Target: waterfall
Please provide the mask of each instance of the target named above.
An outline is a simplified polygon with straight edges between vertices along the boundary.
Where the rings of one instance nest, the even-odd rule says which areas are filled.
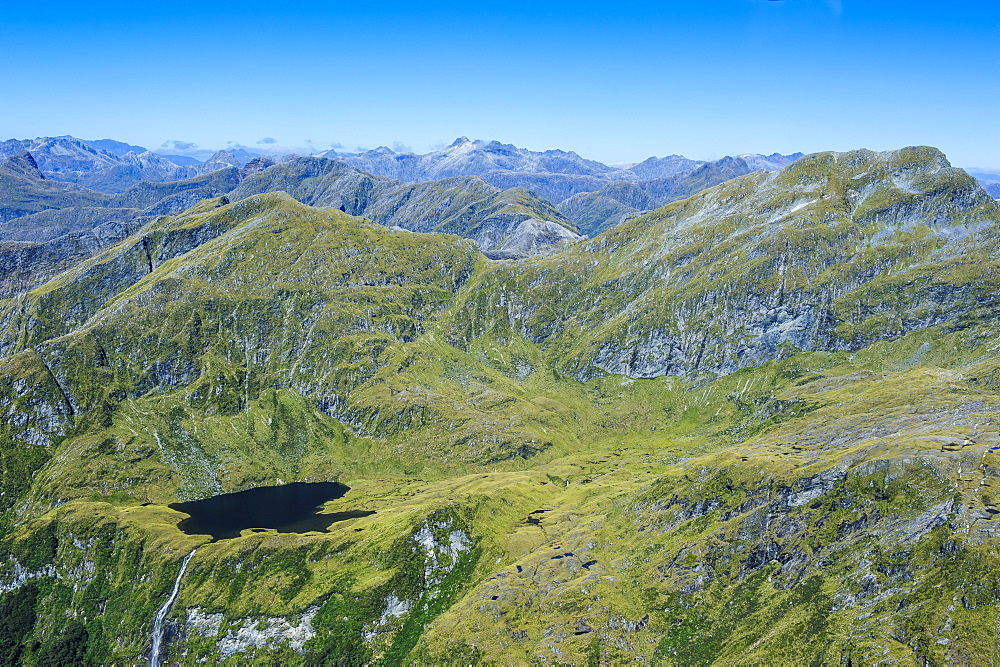
[[[192,550],[183,560],[172,591],[169,597],[163,605],[157,612],[154,618],[152,634],[152,647],[150,653],[150,663],[151,667],[159,667],[161,663],[160,656],[161,645],[163,637],[163,622],[168,614],[178,595],[182,578],[187,568],[189,562],[194,555],[196,550]]]

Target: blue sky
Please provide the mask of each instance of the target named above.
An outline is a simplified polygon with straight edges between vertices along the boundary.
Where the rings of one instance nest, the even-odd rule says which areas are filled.
[[[705,159],[740,153],[896,148],[914,144],[938,145],[959,166],[1000,168],[1000,14],[995,0],[727,0],[583,2],[356,2],[202,2],[11,3],[0,17],[0,82],[7,98],[0,112],[0,138],[67,134],[92,139],[109,137],[154,148],[171,139],[216,149],[234,141],[252,147],[265,137],[277,140],[273,147],[372,147],[400,142],[421,153],[460,136],[498,140],[534,149],[563,148],[605,162],[624,162],[674,153]]]

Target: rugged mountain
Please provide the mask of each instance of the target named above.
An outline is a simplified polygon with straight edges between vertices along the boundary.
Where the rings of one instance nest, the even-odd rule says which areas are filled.
[[[168,160],[179,166],[189,166],[202,164],[202,161],[190,156],[161,153],[157,153],[159,156]]]
[[[138,183],[145,182],[164,182],[181,180],[193,177],[211,170],[223,168],[229,165],[207,165],[179,166],[170,160],[149,151],[140,154],[129,152],[119,157],[119,163],[101,170],[79,175],[72,181],[91,189],[111,194],[119,193]]]
[[[672,155],[664,158],[651,157],[640,163],[631,166],[609,176],[615,180],[653,180],[682,175],[688,175],[700,167],[711,162],[691,160],[680,155]],[[780,170],[803,156],[803,152],[786,155],[775,153],[770,155],[754,154],[742,154],[736,157],[728,156],[714,162],[738,159],[746,163],[751,171],[763,170],[770,171]]]
[[[240,172],[233,168],[223,169],[193,178],[163,183],[140,183],[117,195],[109,197],[74,186],[45,180],[39,173],[32,176],[30,155],[8,160],[28,178],[8,181],[8,201],[27,201],[39,212],[26,214],[21,210],[12,210],[12,214],[23,213],[0,223],[0,295],[10,295],[38,285],[109,245],[123,239],[157,216],[178,213],[206,198],[219,196],[233,189],[240,180]],[[4,166],[0,162],[0,183],[4,182]],[[39,187],[39,182],[46,184],[47,189]]]
[[[220,151],[206,163],[181,164],[137,146],[133,146],[112,140],[87,141],[68,136],[44,137],[33,140],[8,140],[0,143],[0,157],[12,156],[26,151],[31,153],[41,173],[51,180],[75,183],[92,190],[112,194],[119,193],[140,182],[162,182],[186,179],[231,166],[242,167],[252,156],[243,161],[232,153]]]
[[[384,147],[350,156],[341,156],[332,151],[320,155],[341,160],[361,170],[405,181],[426,181],[452,177],[474,175],[484,177],[493,172],[543,173],[594,176],[615,171],[610,166],[582,158],[572,151],[552,150],[536,152],[495,141],[470,140],[461,136],[446,148],[426,154],[398,153]]]
[[[574,226],[551,206],[532,194],[520,189],[499,190],[476,177],[459,177],[414,184],[372,175],[351,167],[341,161],[313,157],[290,159],[251,174],[230,195],[236,199],[266,192],[283,191],[309,205],[331,207],[389,226],[416,232],[446,232],[474,239],[481,250],[505,258],[553,250],[579,238]]]
[[[681,172],[669,177],[638,181],[615,181],[594,192],[577,194],[562,201],[558,206],[558,210],[576,223],[585,235],[591,236],[601,233],[642,212],[651,210],[737,177],[755,171],[742,157],[726,157],[718,161],[702,164],[690,172]]]
[[[119,161],[115,154],[96,147],[82,140],[68,136],[43,137],[32,140],[20,140],[12,139],[0,142],[0,157],[9,157],[25,152],[30,152],[36,161],[40,170],[56,180],[71,180],[79,174],[95,172],[118,165]]]
[[[210,165],[215,169],[223,167],[243,167],[254,159],[263,158],[260,154],[253,153],[241,148],[232,148],[218,151],[207,159],[204,164]]]
[[[0,239],[4,242],[43,242],[55,239],[66,234],[91,231],[105,224],[112,223],[124,223],[139,213],[139,209],[100,207],[69,207],[48,209],[37,213],[14,218],[0,224]]]
[[[648,210],[722,182],[721,177],[728,173],[730,178],[759,169],[775,170],[782,168],[768,159],[759,160],[760,156],[727,157],[714,162],[702,163],[688,160],[684,162],[665,157],[666,164],[654,167],[650,162],[653,158],[627,169],[608,172],[598,175],[580,175],[538,172],[489,171],[480,176],[494,186],[505,188],[517,187],[529,190],[550,202],[563,212],[580,208],[573,198],[587,200],[589,195],[595,195],[607,188],[629,191],[629,184],[645,192],[665,191],[671,193],[662,195],[647,208],[637,210]],[[598,218],[595,210],[590,210],[580,219],[570,217],[582,229],[590,229],[593,234],[619,223],[626,209],[620,209],[614,215]],[[599,195],[595,206],[614,209],[623,203],[613,197],[606,199]],[[636,169],[646,174],[662,173],[669,175],[646,178],[637,174]],[[746,169],[731,169],[733,163],[746,164]]]
[[[404,181],[422,181],[461,176],[477,176],[500,189],[521,188],[531,191],[555,206],[588,235],[605,230],[636,214],[684,197],[733,177],[761,169],[772,171],[780,169],[801,157],[801,153],[786,156],[776,153],[768,156],[752,154],[706,163],[675,155],[662,158],[653,157],[626,168],[616,168],[582,158],[575,153],[556,150],[535,152],[494,141],[489,142],[461,137],[444,149],[426,154],[398,153],[384,147],[354,155],[339,155],[333,150],[319,155],[338,159],[367,172]]]
[[[635,175],[631,178],[623,175],[615,180],[632,180],[636,177],[640,180],[650,180],[670,177],[675,175],[689,173],[705,163],[703,162],[689,159],[680,155],[671,155],[663,158],[651,157],[622,171]]]
[[[97,149],[105,151],[121,158],[128,153],[133,153],[139,155],[149,150],[139,145],[133,145],[115,140],[109,139],[101,139],[99,140],[85,140],[85,143]]]
[[[341,160],[363,171],[404,181],[418,182],[465,176],[477,176],[496,187],[528,189],[554,204],[575,193],[598,189],[606,180],[605,175],[615,172],[615,168],[581,157],[572,151],[552,150],[537,152],[494,141],[471,140],[461,136],[446,148],[426,154],[398,153],[384,147],[354,155],[339,155],[333,150],[319,155]]]
[[[63,271],[132,233],[137,227],[136,222],[141,212],[134,209],[82,208],[54,209],[18,218],[0,228],[1,235],[12,240],[0,241],[0,295],[7,296],[19,293],[41,284]]]
[[[575,194],[593,191],[605,185],[608,181],[592,176],[581,176],[562,174],[532,173],[518,172],[490,172],[480,177],[485,181],[498,188],[519,188],[527,190],[546,200],[552,205],[556,205]]]
[[[46,178],[40,170],[37,162],[31,153],[21,153],[0,161],[0,222],[6,222],[14,218],[52,208],[93,205],[103,203],[107,198],[103,195],[80,187]]]
[[[239,161],[232,155],[220,153],[202,167],[216,170],[180,180],[163,180],[171,174],[179,176],[186,171],[174,165],[158,170],[167,161],[149,152],[138,157],[128,152],[122,159],[123,165],[87,174],[83,179],[92,184],[107,177],[108,190],[147,175],[154,180],[137,182],[113,197],[45,178],[29,154],[9,159],[0,169],[7,205],[0,222],[0,294],[12,294],[40,283],[113,242],[117,242],[157,216],[176,214],[206,199],[232,193],[235,199],[258,193],[287,189],[307,203],[336,206],[389,226],[398,226],[414,231],[448,231],[476,239],[482,249],[495,258],[509,259],[553,250],[579,238],[572,224],[546,203],[521,190],[500,191],[475,178],[414,185],[373,177],[338,163],[317,158],[289,159],[278,165],[268,158],[255,157],[240,168],[225,165]],[[246,179],[245,187],[235,189]]]
[[[933,148],[808,155],[778,173],[748,173],[544,257],[488,263],[467,238],[393,230],[338,211],[346,182],[368,183],[353,193],[387,187],[382,180],[328,160],[296,160],[264,169],[243,181],[317,197],[314,207],[278,191],[205,200],[183,213],[159,219],[38,288],[0,302],[0,450],[2,655],[10,662],[144,662],[162,629],[161,659],[196,662],[345,664],[472,663],[989,663],[999,642],[1000,362],[996,351],[998,204]],[[335,480],[352,488],[323,512],[356,512],[323,532],[246,531],[232,540],[182,533],[171,502],[295,480]]]
[[[238,169],[231,167],[224,167],[190,178],[166,182],[141,182],[108,200],[111,206],[143,209],[145,215],[154,216],[175,214],[187,209],[203,199],[220,196],[233,190],[241,182],[242,174]]]
[[[483,303],[504,305],[496,312],[465,313],[460,322],[517,324],[519,334],[558,351],[564,370],[583,380],[608,372],[634,377],[719,375],[760,364],[796,350],[858,349],[880,340],[959,317],[973,308],[986,313],[992,300],[985,278],[992,264],[971,270],[984,281],[955,282],[943,268],[969,262],[972,249],[984,253],[994,237],[998,206],[966,172],[951,167],[942,154],[926,147],[879,154],[867,151],[809,156],[778,173],[754,172],[624,224],[549,261],[521,264],[511,271],[501,267],[483,282],[499,292]],[[465,329],[463,339],[481,330]]]
[[[783,155],[778,153],[774,153],[770,155],[752,154],[743,154],[738,157],[744,160],[753,171],[759,170],[774,171],[782,169],[805,155],[800,152],[787,155]]]

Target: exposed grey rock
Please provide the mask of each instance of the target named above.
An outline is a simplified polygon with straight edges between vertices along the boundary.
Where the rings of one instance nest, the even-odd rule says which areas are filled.
[[[444,149],[423,155],[408,153],[397,153],[384,147],[352,156],[338,155],[334,150],[320,155],[340,159],[353,166],[371,173],[406,181],[426,181],[458,176],[484,175],[490,172],[546,173],[588,176],[608,173],[615,170],[604,164],[583,158],[571,151],[552,150],[540,152],[531,151],[495,141],[470,140],[465,137],[461,137]]]
[[[507,234],[506,238],[496,243],[491,239],[477,240],[487,256],[493,258],[511,259],[555,252],[568,244],[583,238],[562,226],[553,222],[529,218],[520,222],[512,229],[506,228],[497,231]]]
[[[0,592],[6,592],[14,590],[23,586],[32,579],[47,578],[63,578],[52,563],[35,570],[30,570],[24,567],[16,560],[12,560],[8,565],[5,578],[0,579]]]
[[[319,609],[311,608],[301,615],[296,622],[282,617],[248,618],[226,621],[222,613],[205,613],[197,608],[192,608],[187,611],[184,627],[185,631],[205,637],[217,637],[219,655],[225,659],[254,648],[284,646],[298,653],[303,653],[305,643],[317,634],[311,623]]]

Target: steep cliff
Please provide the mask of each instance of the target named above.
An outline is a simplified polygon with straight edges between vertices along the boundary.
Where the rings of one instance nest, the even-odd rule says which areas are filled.
[[[1000,364],[996,323],[998,204],[935,149],[917,147],[889,152],[820,153],[775,173],[750,173],[548,255],[507,262],[487,262],[473,241],[449,234],[413,234],[352,216],[328,202],[379,207],[363,193],[383,181],[323,161],[293,161],[254,186],[293,190],[208,199],[179,214],[158,219],[43,285],[0,303],[0,457],[0,619],[3,657],[12,662],[138,662],[149,658],[157,610],[162,612],[162,659],[248,663],[642,662],[731,664],[735,662],[988,663],[996,653],[1000,590],[996,549],[1000,535]],[[359,512],[319,533],[247,529],[233,540],[182,533],[171,503],[264,485],[340,479],[352,488],[322,512]],[[501,208],[527,205],[509,190]],[[483,183],[484,203],[499,195]]]

